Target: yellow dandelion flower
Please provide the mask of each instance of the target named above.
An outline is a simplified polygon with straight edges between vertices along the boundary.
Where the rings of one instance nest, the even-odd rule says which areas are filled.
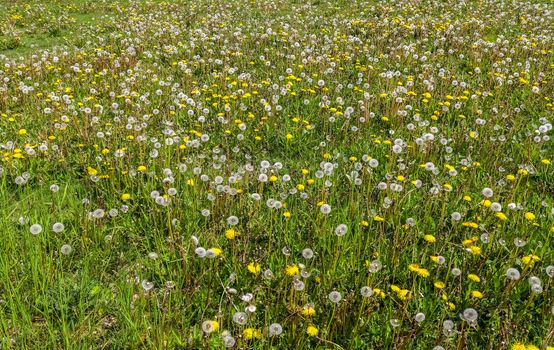
[[[299,269],[297,265],[290,265],[288,266],[287,266],[285,271],[288,276],[294,276],[298,274],[299,273]]]
[[[406,289],[401,289],[401,290],[397,292],[398,297],[403,300],[404,300],[408,299],[410,291]]]
[[[306,306],[302,308],[301,314],[304,316],[310,316],[310,317],[315,315],[316,313],[316,311],[314,307],[310,306]]]
[[[474,274],[468,274],[468,279],[474,282],[480,283],[481,281],[480,277],[478,275]]]
[[[233,229],[228,229],[225,231],[225,235],[227,239],[232,240],[236,237],[236,231]]]
[[[211,247],[213,248],[210,248],[214,253],[215,256],[220,256],[222,252],[222,250],[221,249],[216,247]]]
[[[474,228],[474,229],[478,228],[478,224],[474,222],[463,222],[463,224],[462,225],[466,227]]]
[[[382,290],[378,288],[374,288],[373,290],[373,294],[376,296],[383,298],[385,298],[386,294]]]
[[[531,212],[526,212],[524,215],[524,216],[528,221],[532,221],[535,220],[536,216]]]
[[[261,330],[252,328],[246,328],[245,330],[244,328],[243,334],[244,338],[248,340],[255,338],[261,338],[262,335]]]
[[[533,254],[525,256],[520,260],[526,265],[533,265],[535,262],[540,261],[540,258],[537,256]]]
[[[247,267],[248,271],[252,273],[252,274],[256,274],[260,273],[261,269],[261,267],[259,263],[251,262]]]
[[[431,234],[427,234],[425,235],[424,236],[424,240],[428,242],[432,243],[436,242],[436,238],[432,235]]]
[[[416,272],[418,275],[424,278],[426,278],[430,276],[430,272],[426,269],[422,268],[419,268]]]
[[[313,325],[311,325],[307,327],[306,333],[310,336],[314,337],[318,335],[319,331],[318,328]]]
[[[244,328],[243,334],[244,338],[248,340],[253,338],[254,334],[254,329],[252,328],[246,328],[245,330]]]

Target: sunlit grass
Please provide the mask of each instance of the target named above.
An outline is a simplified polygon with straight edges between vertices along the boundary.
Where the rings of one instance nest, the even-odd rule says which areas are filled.
[[[300,4],[287,1],[20,1],[0,1],[0,115],[0,343],[3,348],[290,349],[552,349],[554,329],[553,286],[554,185],[552,127],[554,88],[554,6],[546,1],[505,2],[501,1],[314,1]]]

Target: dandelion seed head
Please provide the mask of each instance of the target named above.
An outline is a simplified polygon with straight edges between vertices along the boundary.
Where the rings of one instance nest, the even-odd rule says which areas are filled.
[[[63,244],[60,250],[63,255],[67,255],[71,254],[72,250],[72,247],[68,244]]]
[[[335,234],[338,236],[343,236],[347,233],[348,229],[348,228],[346,224],[339,224],[335,229]]]
[[[362,296],[363,297],[368,298],[366,297],[371,297],[373,295],[373,291],[372,288],[368,287],[369,286],[365,286],[361,288],[360,293]]]
[[[472,322],[476,321],[478,317],[478,314],[476,310],[472,308],[466,308],[463,312],[462,317],[463,315],[463,320],[464,320],[471,323]]]
[[[278,323],[274,323],[269,326],[269,335],[272,336],[278,336],[282,334],[283,330],[282,326]]]
[[[487,187],[482,190],[482,195],[487,198],[491,198],[493,195],[493,190],[490,188]]]
[[[60,233],[63,232],[65,227],[63,223],[57,222],[58,223],[54,223],[52,227],[52,231],[56,233]]]
[[[426,318],[424,313],[423,313],[420,312],[415,315],[414,320],[418,323],[420,323],[424,321],[425,319]]]
[[[142,280],[141,285],[145,292],[147,292],[151,290],[154,286],[155,285],[151,282],[147,280]]]
[[[233,316],[233,322],[240,325],[245,325],[248,321],[248,315],[244,312],[236,312]]]
[[[305,248],[302,252],[302,254],[303,258],[308,259],[309,259],[313,258],[314,254],[312,249],[308,248]]]
[[[513,268],[508,268],[506,272],[506,277],[510,279],[511,280],[519,280],[520,278],[520,273],[517,269]]]
[[[337,291],[333,291],[329,293],[328,298],[331,302],[336,303],[338,303],[342,298],[341,294]]]
[[[323,204],[320,208],[320,210],[322,214],[327,215],[331,212],[331,206],[327,204]]]
[[[30,226],[30,230],[31,234],[36,235],[40,234],[42,231],[43,230],[41,225],[39,224],[34,224]]]

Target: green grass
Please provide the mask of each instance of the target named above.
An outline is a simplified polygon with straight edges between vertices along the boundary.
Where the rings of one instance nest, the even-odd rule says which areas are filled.
[[[64,45],[72,46],[76,44],[75,38],[80,37],[80,33],[89,33],[93,30],[100,30],[113,18],[115,9],[106,2],[74,1],[68,2],[54,1],[50,3],[20,1],[8,4],[4,3],[0,4],[0,8],[4,14],[0,18],[0,22],[5,21],[5,28],[0,31],[0,53],[9,57],[20,57],[36,51],[38,49],[48,49]],[[22,17],[14,21],[13,15]],[[45,16],[44,22],[40,16]]]
[[[0,0],[0,44],[19,37],[19,46],[0,50],[0,343],[3,349],[218,349],[234,341],[236,349],[437,349],[550,349],[554,344],[553,283],[554,185],[552,125],[554,90],[554,28],[552,3],[530,0],[514,4],[497,0],[391,2],[318,0],[306,3],[283,1],[70,1]],[[245,325],[233,321],[234,315],[254,306]],[[459,316],[472,308],[479,314],[475,324]],[[508,268],[516,268],[521,276],[517,281],[506,278]],[[276,337],[268,329],[277,322],[284,332]],[[373,296],[362,297],[361,287],[372,287]],[[332,291],[340,292],[340,302],[328,300]],[[335,232],[342,223],[349,228],[343,236]],[[450,332],[443,325],[445,319],[455,322]],[[215,257],[199,257],[203,248]],[[426,316],[420,324],[415,319],[420,312]],[[36,223],[43,231],[32,235]],[[218,325],[212,333],[202,327]]]

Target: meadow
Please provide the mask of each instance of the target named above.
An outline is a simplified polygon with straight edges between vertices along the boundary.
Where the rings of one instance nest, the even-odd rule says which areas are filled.
[[[306,0],[163,1],[159,0],[0,0],[0,349],[471,349],[554,350],[554,150],[552,125],[554,113],[554,2],[546,0]]]

